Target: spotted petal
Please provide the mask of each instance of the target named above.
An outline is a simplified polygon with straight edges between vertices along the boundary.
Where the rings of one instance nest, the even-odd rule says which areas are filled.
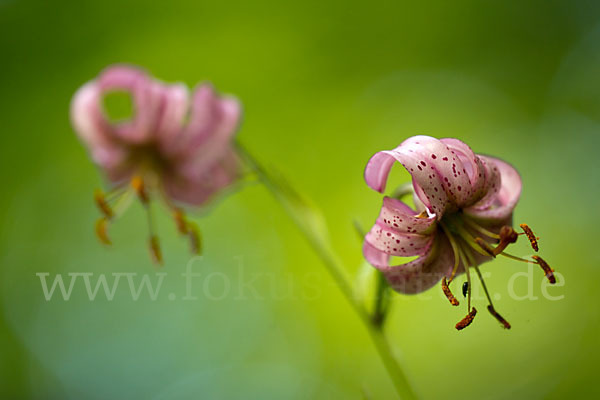
[[[448,146],[448,147],[459,159],[463,165],[464,169],[463,171],[468,175],[471,186],[471,197],[468,202],[462,206],[466,206],[478,201],[486,194],[486,170],[483,162],[479,156],[475,154],[467,144],[455,138],[444,138],[439,140]]]
[[[424,235],[430,234],[435,230],[436,220],[434,216],[418,217],[419,213],[414,211],[402,201],[385,196],[383,201],[383,205],[379,216],[377,220],[378,224],[385,226],[400,233],[408,233]]]
[[[414,260],[404,264],[395,266],[389,266],[390,255],[374,247],[368,241],[364,241],[363,252],[366,260],[384,274],[390,285],[395,291],[406,294],[416,294],[431,288],[445,276],[449,278],[454,264],[454,254],[447,238],[443,235],[438,235],[433,244],[425,254]],[[462,264],[459,268],[463,269]]]
[[[493,194],[489,200],[484,199],[480,202],[464,210],[466,214],[484,222],[493,223],[495,222],[500,223],[509,219],[511,216],[520,196],[522,187],[522,182],[519,174],[516,169],[504,161],[488,156],[481,156],[486,163],[493,166],[492,169],[499,177],[499,188],[494,191],[490,190]]]
[[[403,233],[378,222],[377,222],[367,234],[364,240],[377,249],[393,256],[412,256],[425,254],[429,249],[435,235],[424,235],[409,233]]]
[[[466,168],[458,157],[448,146],[437,139],[426,136],[416,136],[406,140],[394,150],[377,152],[370,160],[365,170],[365,180],[370,187],[380,192],[384,191],[389,172],[394,162],[398,161],[405,167],[412,176],[415,190],[420,199],[439,220],[447,210],[454,210],[472,201],[473,192]]]

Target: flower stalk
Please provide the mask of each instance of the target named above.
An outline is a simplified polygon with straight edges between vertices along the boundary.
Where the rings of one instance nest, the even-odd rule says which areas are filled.
[[[336,283],[346,300],[364,325],[391,379],[399,398],[406,399],[415,399],[416,396],[402,368],[394,356],[390,345],[383,331],[383,325],[385,314],[382,310],[386,309],[387,295],[387,283],[384,278],[378,279],[376,294],[376,306],[372,315],[368,312],[356,296],[350,280],[342,262],[334,250],[327,236],[325,225],[322,217],[319,212],[312,207],[284,180],[272,174],[263,166],[238,142],[237,145],[240,156],[282,207],[285,212],[293,221],[322,262]]]

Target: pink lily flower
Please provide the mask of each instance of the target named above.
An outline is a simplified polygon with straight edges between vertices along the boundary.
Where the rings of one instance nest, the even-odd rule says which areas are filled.
[[[383,273],[394,290],[407,294],[419,293],[442,281],[442,289],[453,306],[460,303],[452,294],[449,285],[458,274],[466,272],[467,280],[463,287],[464,294],[468,294],[467,316],[457,324],[456,329],[462,329],[471,323],[477,311],[471,305],[471,289],[470,268],[475,269],[487,294],[478,266],[500,255],[541,266],[551,283],[555,282],[553,271],[544,260],[537,256],[529,260],[508,254],[503,250],[521,235],[526,235],[537,252],[537,238],[526,224],[522,224],[523,233],[517,233],[512,227],[512,215],[521,193],[522,182],[518,172],[506,162],[493,157],[474,154],[470,147],[459,140],[451,138],[439,139],[426,136],[415,136],[406,140],[393,150],[377,152],[369,161],[365,170],[365,182],[374,190],[383,193],[390,170],[397,160],[412,176],[412,191],[416,211],[397,197],[384,197],[381,212],[375,224],[365,237],[363,253],[368,262]],[[496,312],[488,295],[490,313],[502,323],[505,328],[510,328],[510,324]],[[418,257],[400,265],[389,265],[392,257]]]
[[[101,192],[96,192],[96,202],[105,216],[97,222],[96,231],[102,242],[110,243],[106,231],[107,224],[123,211],[125,199],[129,193],[135,194],[148,209],[150,200],[155,194],[159,194],[172,209],[180,232],[191,236],[193,250],[199,251],[199,235],[193,223],[187,221],[179,206],[201,206],[207,204],[215,195],[234,182],[240,175],[240,162],[232,146],[232,142],[240,121],[241,109],[239,102],[234,97],[219,97],[210,84],[199,85],[191,95],[184,84],[166,84],[151,77],[141,69],[132,66],[116,65],[107,68],[95,79],[85,84],[75,93],[71,105],[71,119],[74,129],[89,151],[94,162],[100,169],[111,187],[111,192],[106,195]],[[125,92],[131,96],[133,107],[133,116],[125,121],[113,122],[108,119],[102,105],[104,95],[114,91]],[[161,256],[157,238],[151,229],[150,236],[150,245],[154,258],[160,263]]]

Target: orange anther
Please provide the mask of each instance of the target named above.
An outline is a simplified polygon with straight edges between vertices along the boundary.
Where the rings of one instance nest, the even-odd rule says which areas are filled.
[[[173,211],[173,217],[174,219],[179,233],[184,234],[188,234],[189,228],[185,216],[183,212],[180,208],[175,208]]]
[[[477,311],[475,307],[473,307],[471,311],[460,321],[456,324],[455,328],[458,330],[461,330],[465,328],[471,324],[474,318],[477,313]]]
[[[520,228],[521,227],[528,238],[531,244],[531,247],[537,252],[539,249],[538,243],[537,241],[538,239],[528,225],[524,224],[520,224]]]
[[[107,219],[111,219],[114,215],[112,210],[106,201],[104,194],[101,190],[97,189],[96,189],[94,193],[94,199],[96,204],[98,208]]]
[[[102,217],[97,220],[95,226],[95,231],[96,235],[98,238],[103,244],[110,245],[111,243],[110,239],[107,232],[108,221],[106,217]]]
[[[136,192],[137,195],[141,202],[145,204],[149,202],[149,198],[147,193],[143,179],[139,176],[134,176],[131,181],[131,185]]]
[[[459,301],[454,297],[449,287],[445,276],[442,280],[442,289],[444,293],[450,302],[453,306],[457,306],[459,305]]]
[[[551,284],[555,284],[556,283],[556,279],[554,275],[554,270],[549,266],[547,262],[540,257],[536,255],[531,256],[536,262],[543,270],[545,274],[545,275]]]
[[[198,227],[193,223],[188,223],[188,233],[190,240],[191,253],[195,254],[201,254],[202,250],[202,239]]]
[[[154,262],[158,264],[162,264],[163,262],[162,255],[160,247],[158,238],[155,234],[150,237],[149,245],[150,251]]]
[[[506,329],[510,329],[511,327],[510,323],[509,323],[498,313],[496,311],[492,305],[488,305],[487,308],[491,315],[495,317],[503,326]]]

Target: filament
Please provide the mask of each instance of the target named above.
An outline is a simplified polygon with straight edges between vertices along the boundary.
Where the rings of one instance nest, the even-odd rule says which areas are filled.
[[[499,235],[488,230],[482,227],[470,218],[465,215],[465,218],[463,218],[463,221],[468,225],[475,230],[476,230],[484,235],[494,239],[500,239],[500,235]]]

